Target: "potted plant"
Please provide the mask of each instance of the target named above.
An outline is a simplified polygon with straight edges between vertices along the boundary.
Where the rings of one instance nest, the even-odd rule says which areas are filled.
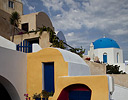
[[[41,93],[37,94],[36,92],[33,96],[33,99],[37,100],[48,100],[49,96],[53,96],[53,92],[48,92],[44,90],[42,90]],[[42,98],[43,99],[41,99],[41,98]]]

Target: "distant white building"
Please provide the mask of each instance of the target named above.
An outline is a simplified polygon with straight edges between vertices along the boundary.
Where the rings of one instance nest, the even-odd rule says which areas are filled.
[[[123,64],[123,52],[121,48],[119,46],[116,41],[110,38],[108,38],[104,37],[104,38],[97,39],[96,41],[92,42],[90,46],[90,50],[88,51],[88,55],[93,62],[95,58],[98,57],[100,62],[106,63],[112,65],[118,65],[120,66],[120,70],[122,70],[126,72],[127,72],[126,70],[128,66],[128,64],[127,66],[124,62]]]

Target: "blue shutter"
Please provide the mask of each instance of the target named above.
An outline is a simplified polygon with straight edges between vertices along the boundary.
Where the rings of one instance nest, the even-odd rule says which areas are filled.
[[[54,94],[54,63],[44,63],[44,90],[46,90],[48,92],[53,92]]]
[[[22,51],[26,53],[31,53],[32,51],[32,43],[31,43],[26,40],[24,40],[22,44],[22,41],[21,43],[17,45],[17,51]]]

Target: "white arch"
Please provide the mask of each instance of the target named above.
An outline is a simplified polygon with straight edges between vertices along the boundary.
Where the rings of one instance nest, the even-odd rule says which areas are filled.
[[[2,84],[9,94],[12,100],[20,100],[20,97],[16,89],[11,82],[7,79],[0,75],[0,83]]]

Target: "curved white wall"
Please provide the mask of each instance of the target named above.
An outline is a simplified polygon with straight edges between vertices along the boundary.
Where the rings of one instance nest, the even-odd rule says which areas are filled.
[[[78,55],[69,51],[58,48],[54,48],[60,51],[63,57],[66,62],[72,62],[80,64],[87,65],[88,66],[82,58]]]
[[[68,75],[71,76],[81,76],[90,75],[90,68],[89,67],[82,58],[78,55],[74,53],[70,52],[69,51],[57,48],[54,49],[58,49],[61,53],[65,61],[68,62]]]
[[[16,90],[19,95],[20,99],[18,99],[16,98],[14,92],[12,96],[11,94],[12,99],[13,100],[24,100],[24,94],[26,93],[26,89],[27,73],[27,55],[24,53],[13,50],[8,49],[1,47],[0,48],[0,75],[6,79],[14,86]],[[10,95],[12,91],[13,90],[8,90],[8,91]],[[9,88],[7,84],[6,85],[4,84],[6,88]]]
[[[32,52],[38,52],[38,51],[42,50],[42,49],[38,43],[33,43],[32,46]]]
[[[9,49],[16,50],[16,44],[6,39],[1,36],[0,37],[0,47],[8,48]]]
[[[82,64],[74,63],[69,62],[68,65],[68,76],[83,76],[90,75],[90,70],[88,66]]]

